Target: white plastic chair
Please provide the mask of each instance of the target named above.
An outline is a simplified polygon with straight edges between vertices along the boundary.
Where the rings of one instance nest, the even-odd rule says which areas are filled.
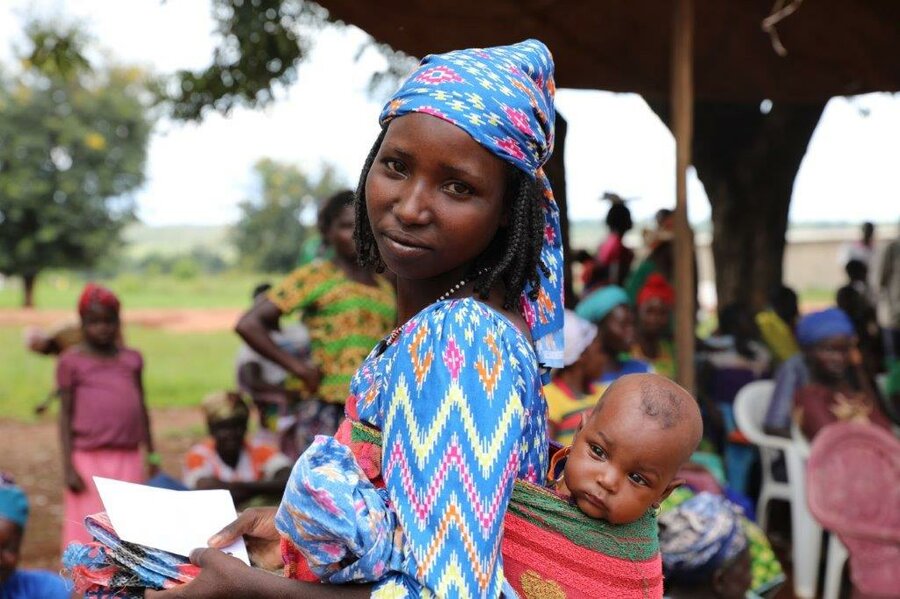
[[[791,446],[791,440],[767,434],[763,430],[763,423],[774,389],[774,382],[770,380],[759,380],[747,384],[737,393],[734,403],[734,415],[737,426],[750,442],[758,446],[761,459],[761,486],[756,512],[759,525],[765,532],[767,521],[767,512],[768,504],[771,499],[779,499],[790,502],[792,497],[790,484],[778,481],[773,476],[772,468],[782,451],[787,451]]]

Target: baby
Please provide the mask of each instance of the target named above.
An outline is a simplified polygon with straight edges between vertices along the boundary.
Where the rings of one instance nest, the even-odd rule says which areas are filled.
[[[570,499],[586,515],[616,524],[626,524],[638,520],[650,507],[658,508],[661,502],[685,480],[675,478],[680,467],[687,462],[702,437],[702,421],[697,403],[686,390],[664,377],[653,374],[635,374],[621,377],[608,388],[592,411],[585,413],[571,445],[555,454],[551,470],[557,493]]]

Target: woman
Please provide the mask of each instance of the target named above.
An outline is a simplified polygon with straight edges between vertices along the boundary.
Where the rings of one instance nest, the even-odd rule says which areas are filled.
[[[654,273],[648,279],[637,298],[637,329],[636,342],[632,348],[632,355],[636,358],[650,363],[656,373],[674,379],[675,373],[674,347],[669,334],[670,321],[675,299],[674,290],[661,275]]]
[[[647,362],[628,356],[635,342],[635,330],[634,315],[628,303],[628,296],[621,287],[610,285],[593,292],[582,300],[576,307],[575,311],[577,315],[597,325],[602,348],[605,358],[603,372],[597,381],[600,385],[606,385],[627,374],[639,374],[653,371]]]
[[[241,318],[235,329],[250,348],[300,379],[304,398],[298,407],[295,452],[299,455],[317,434],[333,435],[343,415],[350,379],[373,345],[395,325],[396,311],[393,292],[389,283],[358,263],[353,236],[355,219],[353,206],[354,194],[349,190],[335,194],[327,200],[320,210],[319,227],[326,245],[333,250],[331,258],[316,260],[297,269],[259,300]],[[307,361],[278,344],[271,333],[277,330],[280,316],[299,311],[310,335],[313,363]]]
[[[396,275],[400,326],[376,347],[353,379],[346,415],[380,432],[383,450],[363,464],[371,480],[383,480],[413,557],[374,586],[334,587],[272,576],[211,549],[197,550],[191,558],[204,568],[196,581],[159,597],[232,597],[251,587],[261,597],[415,596],[432,593],[448,596],[499,597],[505,584],[500,553],[502,522],[515,477],[537,482],[547,471],[546,405],[541,393],[539,365],[555,367],[562,363],[562,258],[556,205],[541,167],[552,150],[554,114],[552,60],[544,44],[530,40],[512,46],[460,51],[427,57],[386,106],[381,118],[383,129],[366,162],[358,191],[356,239],[362,262],[388,268]],[[218,548],[243,532],[258,560],[278,555],[272,512],[250,511],[212,540]],[[287,573],[294,572],[289,531],[282,531]],[[290,496],[303,483],[292,478],[283,507],[290,511]]]

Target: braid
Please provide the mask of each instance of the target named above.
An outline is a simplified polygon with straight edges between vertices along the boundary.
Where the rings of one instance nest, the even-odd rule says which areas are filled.
[[[505,287],[503,308],[514,309],[517,305],[517,301],[527,284],[531,284],[530,298],[536,299],[540,283],[538,268],[548,276],[548,268],[540,262],[540,255],[543,244],[544,224],[540,193],[535,181],[517,169],[513,169],[508,185],[510,218],[509,226],[504,231],[499,231],[494,241],[477,264],[475,270],[480,269],[485,263],[492,264],[475,282],[474,291],[484,300],[496,282],[502,279]]]
[[[386,128],[382,128],[365,161],[356,190],[354,239],[357,247],[357,260],[363,266],[373,267],[378,272],[383,272],[385,267],[381,259],[368,217],[366,204],[365,189],[367,177],[382,143],[386,132]]]

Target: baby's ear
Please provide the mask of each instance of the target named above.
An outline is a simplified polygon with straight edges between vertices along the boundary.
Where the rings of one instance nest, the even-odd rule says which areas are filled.
[[[578,435],[584,428],[586,426],[587,420],[589,417],[589,411],[583,411],[580,416],[579,422],[573,434],[573,442]]]
[[[681,478],[674,479],[668,484],[658,500],[658,503],[662,503],[674,490],[686,483],[686,479]]]

